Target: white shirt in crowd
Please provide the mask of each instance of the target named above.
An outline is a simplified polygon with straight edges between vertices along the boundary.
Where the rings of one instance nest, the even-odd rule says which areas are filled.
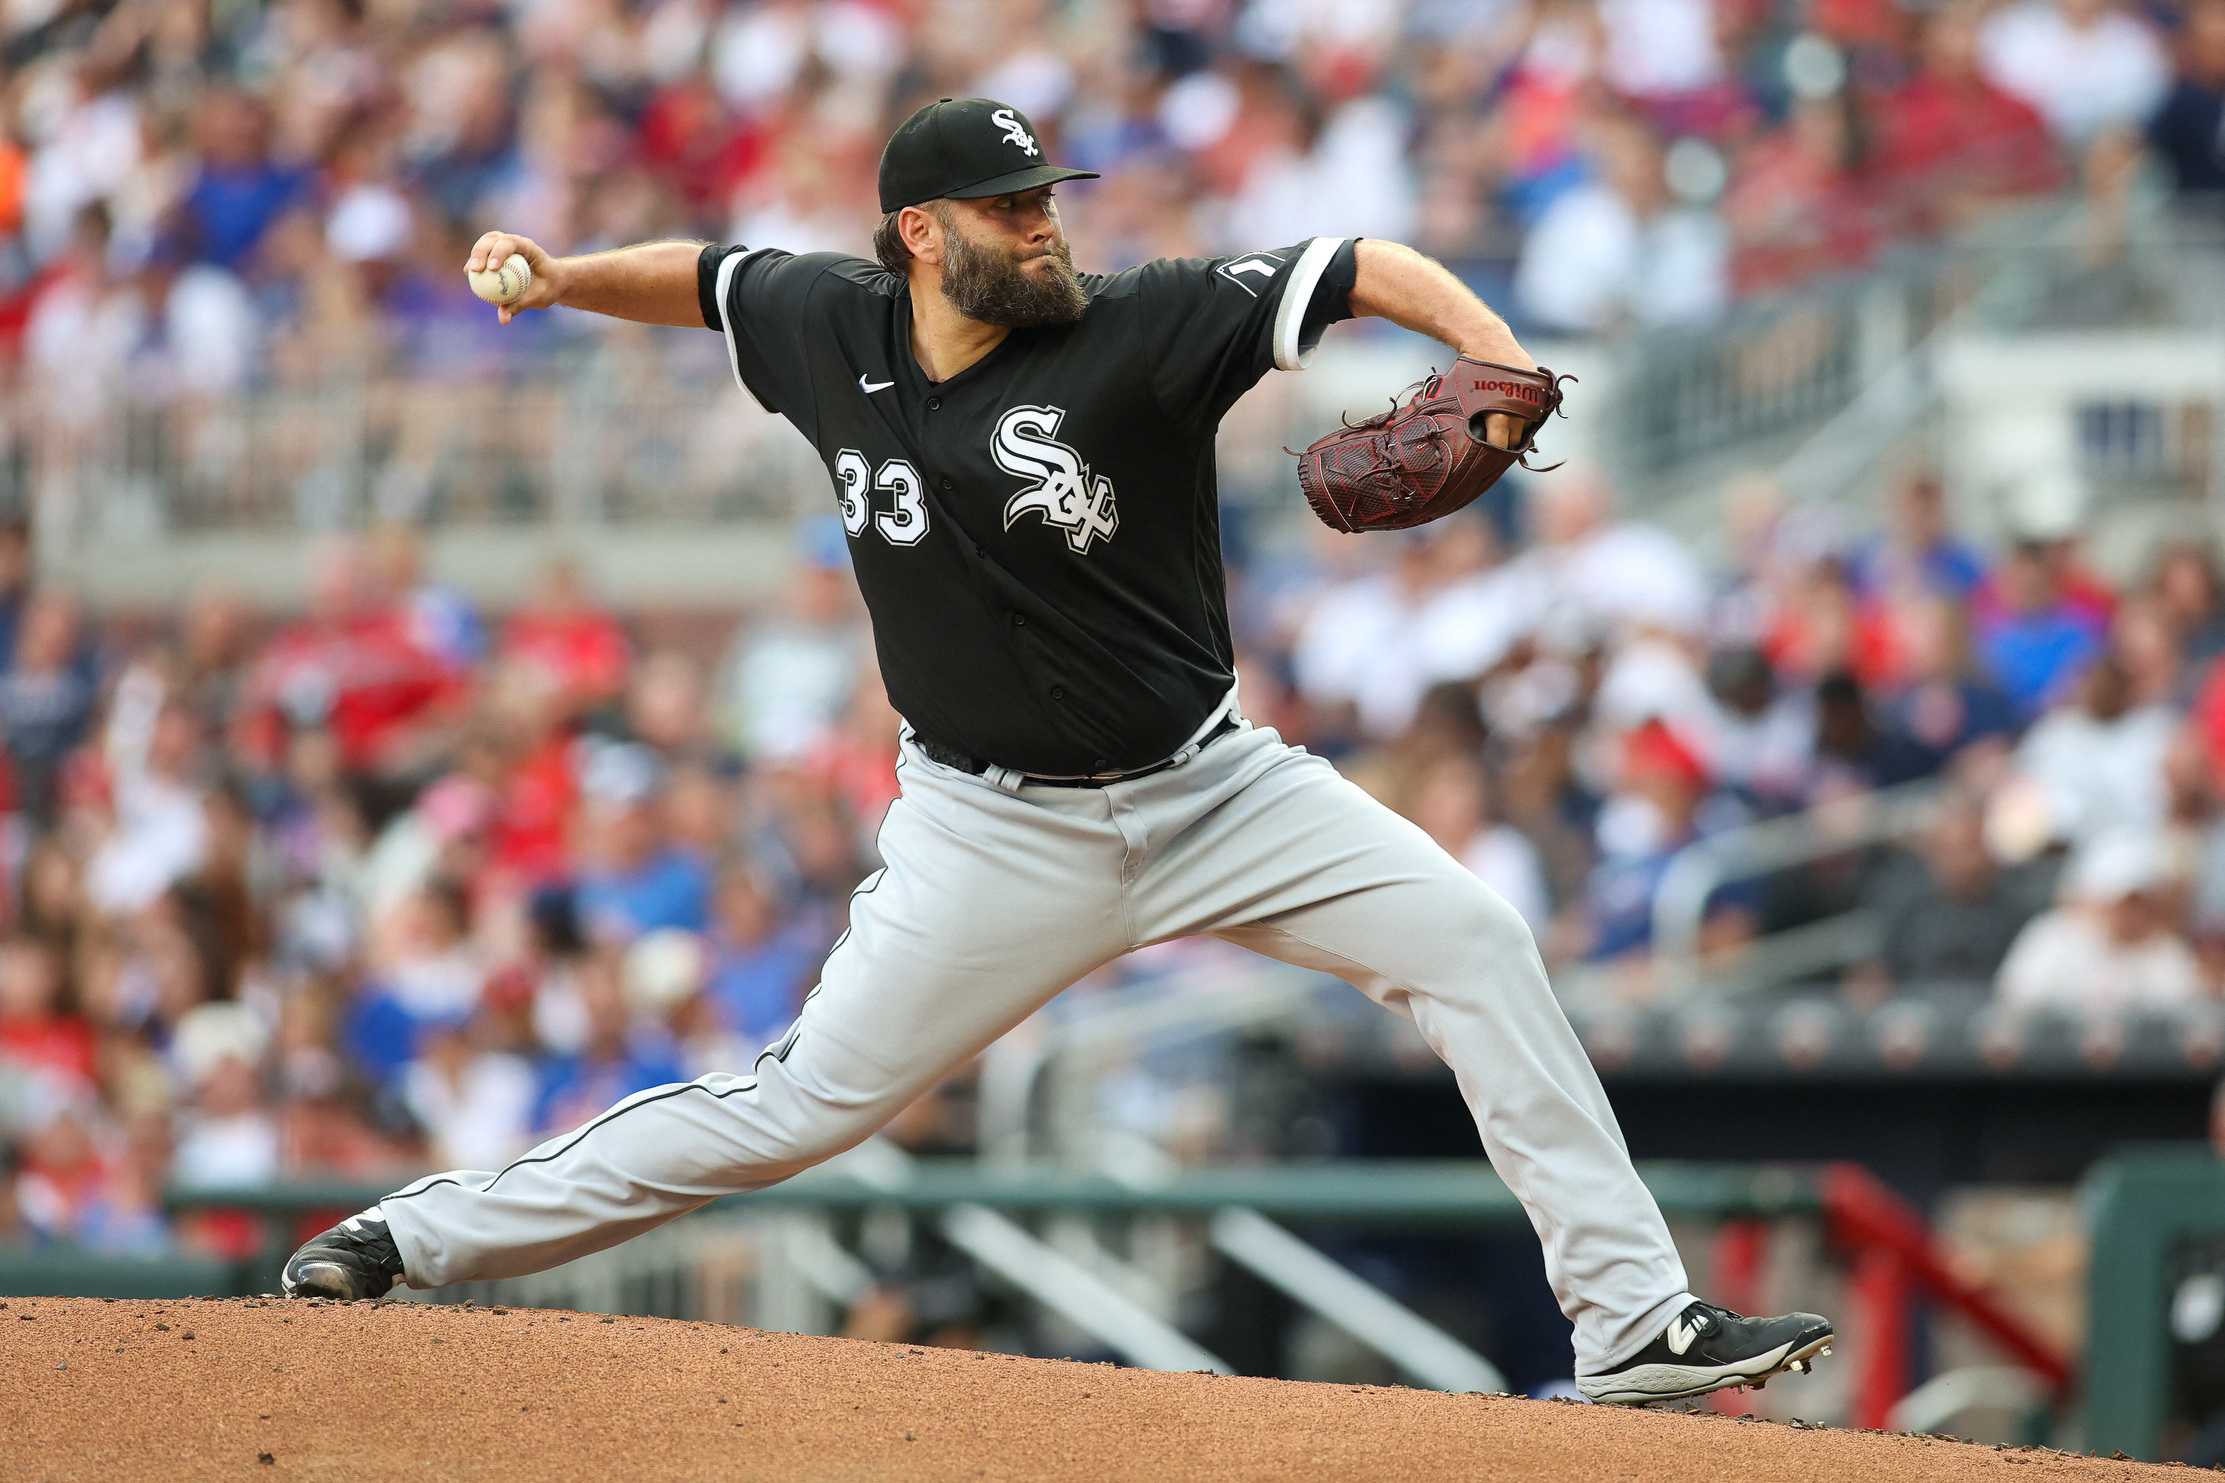
[[[1615,521],[1563,546],[1535,545],[1512,564],[1513,575],[1530,583],[1528,590],[1543,595],[1536,621],[1551,627],[1571,627],[1603,636],[1630,628],[1651,627],[1692,634],[1701,629],[1708,606],[1708,582],[1688,546],[1658,527],[1639,521]]]
[[[1367,734],[1384,738],[1398,736],[1410,724],[1423,694],[1435,683],[1472,678],[1494,667],[1535,622],[1523,575],[1503,567],[1414,595],[1392,574],[1374,574],[1343,584],[1325,593],[1304,622],[1293,647],[1293,665],[1300,689],[1318,704],[1352,703]]]
[[[1725,70],[1718,41],[1715,8],[1704,0],[1600,0],[1598,11],[1604,34],[1603,69],[1616,92],[1633,97],[1658,97],[1700,91],[1722,80]]]
[[[2105,128],[2138,128],[2158,106],[2170,82],[2170,68],[2161,44],[2148,26],[2115,6],[2107,7],[2082,27],[2053,0],[2021,0],[1994,12],[1982,25],[1979,42],[1980,66],[1991,82],[2026,101],[2039,111],[2059,139],[2082,146]]]
[[[115,827],[98,848],[87,866],[86,895],[105,911],[126,915],[150,905],[174,884],[200,867],[208,849],[208,829],[201,791],[180,782],[145,772],[120,776],[115,784]]]
[[[2046,803],[2051,839],[2075,842],[2091,839],[2100,833],[2153,828],[2162,822],[2167,805],[2164,762],[2179,721],[2167,706],[2138,707],[2106,722],[2077,707],[2062,707],[2039,720],[2026,735],[2016,751],[2017,770],[2035,780]]]
[[[2045,1008],[2080,1013],[2168,1007],[2198,1002],[2203,996],[2200,968],[2190,948],[2174,934],[2162,931],[2131,944],[2115,943],[2099,915],[2074,907],[2059,907],[2032,920],[2017,936],[1997,978],[1996,993],[2001,1003],[2020,1008]]]
[[[1672,209],[1641,220],[1621,196],[1604,184],[1592,183],[1568,189],[1547,207],[1524,242],[1512,284],[1517,300],[1529,316],[1554,331],[1599,332],[1626,321],[1645,326],[1703,323],[1715,318],[1728,303],[1728,234],[1720,219],[1704,211]]]
[[[455,1082],[429,1062],[415,1061],[406,1068],[402,1090],[410,1110],[454,1166],[466,1169],[499,1169],[532,1145],[531,1118],[536,1092],[535,1072],[524,1059],[503,1052],[472,1056]]]
[[[184,1117],[171,1164],[171,1179],[180,1186],[259,1185],[276,1178],[279,1164],[279,1134],[273,1118],[259,1109],[224,1117],[210,1117],[196,1113]]]
[[[1513,826],[1502,823],[1488,826],[1477,833],[1461,856],[1463,865],[1518,912],[1534,934],[1543,931],[1551,919],[1550,893],[1541,859],[1533,843]]]

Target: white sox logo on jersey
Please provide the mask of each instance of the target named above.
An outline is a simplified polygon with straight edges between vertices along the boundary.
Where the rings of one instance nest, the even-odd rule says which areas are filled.
[[[992,451],[997,466],[1010,474],[1036,481],[1007,500],[1003,522],[1008,531],[1021,513],[1038,512],[1046,524],[1062,528],[1073,551],[1086,555],[1094,539],[1110,539],[1119,526],[1113,483],[1106,477],[1093,475],[1076,449],[1054,438],[1066,413],[1057,407],[1023,406],[1008,410],[998,421]]]
[[[1008,108],[999,108],[991,113],[991,121],[1004,130],[1004,141],[1020,147],[1027,156],[1034,157],[1039,153],[1036,141]]]

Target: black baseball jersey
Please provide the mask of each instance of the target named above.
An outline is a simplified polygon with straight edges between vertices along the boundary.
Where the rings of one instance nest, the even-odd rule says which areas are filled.
[[[911,351],[908,280],[854,256],[710,247],[700,259],[704,320],[725,333],[736,381],[767,409],[784,415],[814,443],[829,469],[892,705],[920,732],[964,753],[1016,771],[1068,776],[1149,766],[1181,747],[1223,699],[1234,680],[1218,522],[1214,435],[1223,413],[1271,367],[1298,368],[1328,321],[1346,317],[1355,272],[1350,241],[1324,239],[1216,260],[1161,260],[1110,276],[1082,275],[1089,307],[1073,324],[1015,330],[982,360],[944,382],[930,382]]]

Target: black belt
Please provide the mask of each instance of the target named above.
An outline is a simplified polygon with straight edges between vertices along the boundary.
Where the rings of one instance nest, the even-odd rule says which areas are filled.
[[[1051,777],[1022,774],[1023,785],[1077,788],[1096,787],[1145,777],[1167,770],[1205,746],[1240,727],[1234,714],[1225,717],[1197,743],[1195,750],[1188,748],[1172,757],[1136,770],[1081,777]],[[970,756],[935,740],[914,728],[913,739],[920,751],[932,761],[965,773],[978,776],[988,772],[992,764]]]

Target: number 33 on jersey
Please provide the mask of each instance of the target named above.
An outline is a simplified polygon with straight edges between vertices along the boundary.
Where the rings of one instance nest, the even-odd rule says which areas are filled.
[[[923,496],[923,480],[911,463],[901,458],[887,459],[875,471],[862,453],[846,447],[838,452],[834,467],[838,483],[837,498],[846,532],[853,538],[863,535],[869,523],[890,543],[901,546],[915,545],[928,532],[929,518]],[[889,507],[875,511],[869,499],[869,491],[879,491],[893,497]]]
[[[1110,479],[1092,473],[1076,449],[1054,438],[1066,412],[1057,407],[1019,406],[998,419],[991,453],[997,468],[1030,481],[1004,504],[1003,525],[1008,531],[1022,514],[1036,512],[1045,524],[1062,529],[1076,554],[1087,554],[1093,541],[1110,538],[1119,529],[1116,496]],[[913,546],[928,532],[930,522],[921,475],[907,459],[891,458],[874,468],[863,452],[845,447],[836,455],[837,500],[847,534],[861,537],[869,526],[894,545]],[[871,497],[877,492],[889,497],[886,508],[876,508]]]

